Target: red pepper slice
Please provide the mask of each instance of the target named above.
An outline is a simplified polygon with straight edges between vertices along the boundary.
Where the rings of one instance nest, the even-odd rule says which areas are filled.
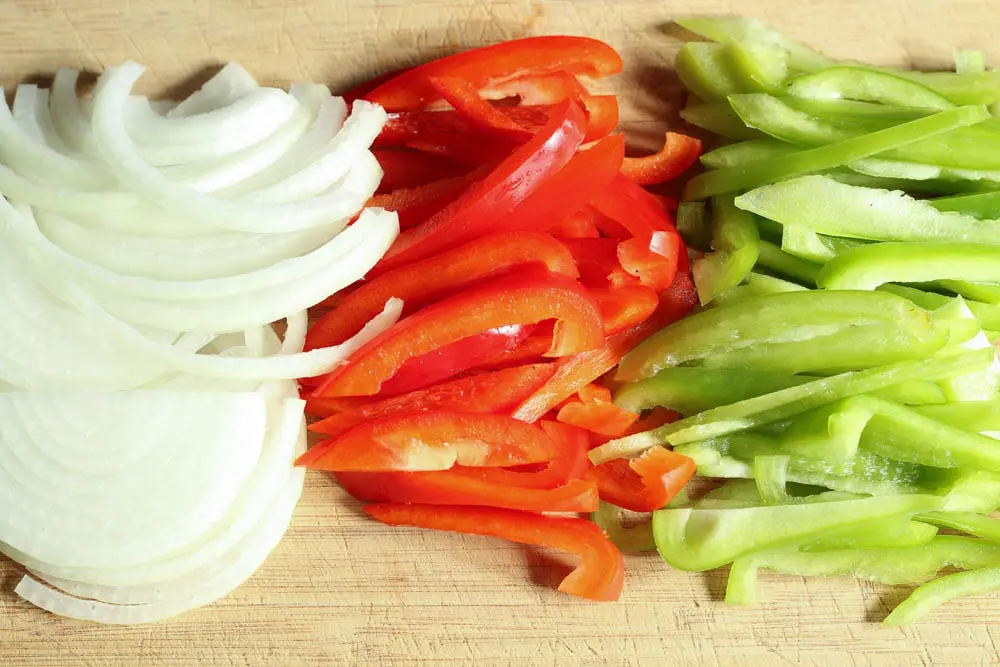
[[[552,489],[524,488],[493,483],[477,477],[457,473],[453,470],[427,472],[395,472],[385,473],[339,472],[334,475],[342,487],[355,498],[367,502],[421,503],[451,506],[455,505],[495,507],[532,512],[591,512],[597,509],[599,502],[597,486],[593,480],[574,479]]]
[[[610,276],[619,274],[626,275],[618,259],[618,240],[609,238],[584,238],[582,239],[562,239],[563,243],[569,250],[577,264],[581,282],[585,285],[592,288],[606,288],[611,286]],[[637,282],[633,277],[629,275],[629,282]]]
[[[331,372],[316,392],[316,396],[361,396],[378,394],[382,384],[396,373],[407,360],[426,354],[467,337],[501,327],[532,324],[552,319],[557,320],[551,345],[545,356],[564,356],[600,347],[603,336],[603,325],[598,307],[583,287],[567,277],[555,274],[537,275],[528,274],[502,277],[430,305],[398,322],[387,331],[361,348],[349,362]]]
[[[543,327],[538,327],[532,335],[519,344],[516,348],[478,356],[470,370],[499,370],[526,364],[535,364],[547,361],[545,355],[552,346],[552,337],[551,333],[543,335],[538,332]]]
[[[610,389],[602,385],[594,383],[589,383],[583,387],[577,392],[580,400],[583,402],[597,402],[612,403],[612,395]]]
[[[381,504],[364,507],[365,512],[385,524],[396,526],[414,526],[463,533],[498,537],[520,543],[554,548],[578,554],[582,558],[579,564],[560,584],[557,590],[588,599],[609,601],[619,599],[624,581],[624,560],[620,552],[597,525],[589,521],[575,518],[551,517],[505,509],[468,507],[444,507],[429,505]]]
[[[679,255],[686,253],[684,243],[677,232],[656,231],[650,236],[625,240],[619,243],[617,253],[620,264],[626,273],[639,279],[639,283],[658,291],[668,287],[676,274]]]
[[[613,369],[626,353],[655,332],[682,317],[698,304],[697,293],[686,270],[678,272],[670,288],[661,295],[659,306],[652,316],[640,325],[609,337],[601,348],[575,355],[557,362],[557,370],[551,379],[515,410],[514,417],[529,422],[535,422],[586,385]]]
[[[615,437],[622,436],[636,421],[639,415],[620,408],[611,403],[593,402],[569,401],[559,409],[557,419],[561,422],[582,428],[595,433]]]
[[[565,275],[572,278],[578,275],[572,255],[562,243],[545,234],[523,231],[485,236],[426,260],[388,272],[363,284],[345,297],[335,309],[316,322],[307,335],[306,350],[339,344],[353,336],[373,317],[381,311],[386,301],[393,296],[404,300],[404,315],[416,311],[425,305],[513,267],[537,264],[543,266],[550,272]]]
[[[557,446],[557,455],[542,468],[530,471],[516,470],[495,467],[487,468],[468,468],[457,466],[450,471],[459,474],[471,475],[494,484],[523,488],[552,489],[566,484],[572,480],[589,479],[589,471],[594,469],[587,455],[590,447],[590,442],[587,432],[573,426],[552,421],[540,421],[541,427]]]
[[[480,132],[464,117],[454,110],[397,112],[390,114],[381,132],[372,144],[374,148],[403,147],[440,156],[464,165],[496,164],[505,158],[520,144],[514,137]],[[542,114],[543,123],[549,119],[548,114]],[[535,115],[521,114],[533,120]],[[511,110],[503,109],[502,113],[511,114]]]
[[[699,139],[667,131],[663,148],[655,154],[643,157],[625,158],[622,167],[622,174],[639,185],[647,185],[663,183],[677,178],[695,163],[701,154],[701,143]]]
[[[480,89],[479,93],[485,99],[500,100],[515,98],[520,107],[550,105],[569,99],[582,103],[590,93],[574,74],[566,71],[553,71],[544,73],[528,75],[493,83],[489,87]]]
[[[632,285],[609,289],[591,289],[591,294],[600,307],[606,335],[611,335],[630,328],[637,325],[652,315],[658,306],[659,301],[657,293],[651,288],[640,285]]]
[[[632,460],[619,459],[602,464],[594,469],[598,484],[601,499],[628,510],[639,512],[650,512],[660,509],[673,499],[695,473],[696,467],[694,460],[661,447],[654,447]]]
[[[392,396],[425,388],[449,379],[468,371],[477,369],[481,359],[490,359],[513,354],[535,329],[534,325],[513,325],[488,330],[459,340],[424,354],[407,359],[395,373],[381,384],[379,395]]]
[[[457,244],[462,243],[490,232],[505,230],[496,224],[504,215],[542,186],[570,160],[582,140],[583,113],[574,103],[566,102],[548,125],[527,143],[520,147],[482,180],[473,184],[454,202],[419,226],[402,233],[372,272],[378,274],[429,257]]]
[[[550,228],[550,234],[561,240],[567,240],[589,238],[598,238],[600,233],[595,224],[591,209],[587,207],[565,217]]]
[[[526,365],[468,376],[428,388],[389,398],[306,398],[306,413],[327,418],[311,425],[308,430],[330,436],[336,436],[370,419],[377,419],[394,415],[438,410],[454,412],[502,414],[509,411],[551,377],[555,369],[552,363]]]
[[[410,229],[420,224],[444,208],[472,183],[474,179],[473,173],[461,176],[443,179],[412,188],[405,188],[386,193],[376,195],[367,202],[368,206],[397,212],[401,230]]]
[[[465,166],[443,157],[405,148],[385,148],[372,151],[384,173],[377,192],[382,194],[406,188],[414,188],[445,179],[463,175],[469,170]]]
[[[554,174],[540,187],[518,204],[496,223],[498,227],[506,229],[521,229],[546,230],[564,217],[585,207],[595,193],[607,188],[618,175],[624,156],[624,138],[620,135],[613,135],[603,139],[588,149],[579,151],[562,169]]]
[[[622,68],[622,59],[608,44],[590,38],[563,36],[542,36],[514,40],[458,53],[414,68],[382,84],[366,95],[366,99],[379,104],[389,111],[420,109],[439,98],[428,77],[456,77],[464,79],[480,90],[506,80],[536,74],[562,71],[594,77],[600,77],[619,73]]]
[[[467,80],[456,77],[430,77],[429,81],[434,90],[460,114],[474,126],[482,130],[523,141],[530,137],[531,132],[513,120],[480,96],[477,88]]]
[[[457,464],[467,466],[509,466],[548,461],[557,455],[557,447],[542,429],[505,416],[435,411],[426,413],[396,415],[363,423],[339,437],[326,440],[316,445],[298,459],[296,464],[318,470],[383,472],[447,470]]]

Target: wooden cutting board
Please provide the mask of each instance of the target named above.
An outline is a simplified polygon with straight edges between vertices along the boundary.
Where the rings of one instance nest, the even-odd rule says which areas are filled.
[[[906,630],[883,630],[876,624],[908,591],[907,587],[887,588],[847,579],[814,580],[766,575],[761,580],[767,604],[745,610],[722,605],[725,574],[693,575],[670,570],[656,555],[629,557],[625,593],[620,603],[591,604],[553,592],[568,566],[552,554],[482,538],[387,528],[365,520],[354,503],[323,475],[312,475],[288,536],[257,575],[224,601],[168,622],[133,628],[109,628],[58,619],[17,600],[12,591],[22,572],[9,561],[0,561],[0,665],[124,664],[241,665],[463,663],[467,664],[872,665],[982,664],[1000,661],[990,624],[1000,622],[1000,597],[956,601],[937,612],[931,621]],[[98,69],[132,58],[151,67],[142,84],[153,93],[184,94],[228,60],[238,60],[267,83],[285,84],[293,80],[326,81],[336,89],[394,67],[413,64],[463,48],[525,35],[555,33],[588,34],[608,41],[621,51],[628,69],[612,86],[626,99],[622,120],[637,144],[651,145],[676,112],[680,90],[670,66],[679,42],[666,27],[671,18],[688,14],[747,14],[767,19],[782,30],[837,57],[865,59],[884,64],[947,67],[956,47],[989,49],[1000,25],[997,3],[988,1],[722,0],[536,2],[441,0],[420,3],[386,0],[310,2],[303,0],[6,0],[0,3],[0,78],[8,86],[22,79],[49,75],[61,65]]]

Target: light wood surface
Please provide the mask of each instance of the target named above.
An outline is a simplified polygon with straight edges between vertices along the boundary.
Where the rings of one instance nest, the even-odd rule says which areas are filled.
[[[567,568],[558,556],[482,538],[387,528],[367,521],[331,480],[312,474],[291,531],[257,576],[221,602],[166,623],[132,628],[109,628],[58,619],[17,600],[11,591],[21,573],[12,563],[0,561],[0,665],[124,664],[237,665],[465,663],[469,664],[870,665],[985,664],[1000,661],[991,625],[1000,621],[1000,598],[963,600],[946,606],[929,621],[907,630],[882,630],[876,622],[908,592],[845,579],[815,580],[767,575],[761,578],[768,604],[746,610],[722,606],[724,574],[694,575],[672,571],[655,556],[630,557],[624,598],[617,604],[586,603],[553,592]],[[679,42],[662,28],[674,17],[692,13],[756,15],[833,55],[896,65],[947,66],[956,47],[989,49],[1000,25],[1000,6],[988,1],[723,0],[530,2],[308,2],[304,0],[1,0],[0,5],[0,79],[8,86],[22,78],[49,75],[61,64],[97,69],[133,58],[151,67],[142,84],[148,92],[184,92],[222,63],[235,58],[269,84],[305,79],[343,86],[395,66],[414,63],[461,48],[528,34],[561,33],[587,34],[606,39],[622,52],[629,69],[614,85],[626,98],[625,125],[647,144],[677,108],[677,82],[669,67]]]

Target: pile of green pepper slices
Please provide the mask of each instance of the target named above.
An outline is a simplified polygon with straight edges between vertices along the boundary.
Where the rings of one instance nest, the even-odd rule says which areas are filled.
[[[692,19],[680,25],[712,41],[684,45],[675,66],[693,96],[681,116],[723,138],[723,146],[701,157],[707,171],[688,182],[677,225],[698,255],[693,271],[703,309],[645,341],[622,361],[615,403],[633,412],[664,406],[684,415],[679,421],[606,443],[589,454],[596,464],[666,446],[695,460],[699,476],[726,481],[699,499],[678,498],[643,526],[622,528],[618,508],[605,504],[594,517],[625,550],[655,549],[674,568],[701,571],[731,564],[727,602],[755,602],[759,568],[800,575],[849,575],[890,584],[923,583],[884,623],[907,625],[948,599],[1000,589],[1000,521],[988,517],[1000,504],[1000,375],[993,344],[1000,335],[1000,124],[989,109],[1000,104],[1000,74],[985,69],[982,53],[958,53],[956,73],[921,73],[834,62],[753,19]],[[962,571],[932,579],[949,565]]]

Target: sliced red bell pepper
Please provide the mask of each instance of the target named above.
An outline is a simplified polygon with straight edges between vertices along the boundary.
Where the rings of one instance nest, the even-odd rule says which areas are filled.
[[[632,285],[615,288],[601,288],[591,289],[591,293],[600,308],[604,324],[605,334],[610,335],[630,328],[640,323],[649,317],[657,309],[659,301],[657,293],[652,288],[639,285]]]
[[[614,132],[618,125],[620,117],[617,97],[613,95],[589,95],[583,99],[584,106],[587,113],[587,131],[585,137],[585,142],[595,141]]]
[[[396,415],[366,422],[338,437],[326,440],[316,445],[298,459],[296,464],[318,470],[383,472],[448,470],[457,464],[467,466],[510,466],[551,460],[559,453],[551,438],[540,428],[502,415],[480,414],[435,411],[424,413]]]
[[[514,417],[529,422],[535,422],[586,385],[608,372],[632,349],[647,337],[690,312],[698,303],[697,293],[684,264],[684,270],[677,273],[669,289],[660,296],[659,306],[650,318],[637,326],[609,337],[601,348],[575,355],[557,362],[557,370],[551,379],[515,410]]]
[[[410,358],[389,378],[382,382],[379,394],[383,396],[393,396],[429,387],[468,371],[477,369],[481,359],[492,359],[514,354],[535,330],[535,325],[512,325],[492,329],[466,337],[421,355]]]
[[[653,447],[633,460],[619,459],[601,464],[594,469],[601,499],[628,510],[639,512],[651,512],[662,508],[674,498],[695,473],[696,467],[694,460],[661,447]]]
[[[472,174],[438,180],[417,187],[398,189],[391,192],[376,195],[367,202],[367,206],[397,212],[401,230],[407,230],[420,224],[441,210],[457,197],[473,182],[474,178]]]
[[[472,375],[424,389],[390,398],[306,398],[306,413],[327,418],[310,425],[309,431],[330,436],[337,436],[366,421],[399,414],[438,411],[502,414],[508,412],[550,378],[555,369],[553,363],[526,365]]]
[[[598,238],[600,233],[595,224],[591,209],[587,207],[565,217],[550,228],[550,233],[557,238],[563,240],[590,238]]]
[[[424,259],[448,248],[494,231],[507,231],[496,223],[559,172],[574,154],[582,139],[583,113],[574,103],[566,101],[547,126],[515,151],[483,179],[474,183],[449,205],[419,226],[401,233],[386,255],[373,270],[372,275],[377,275],[398,267]]]
[[[540,326],[534,333],[514,349],[502,351],[492,354],[483,354],[477,357],[474,364],[469,370],[482,371],[494,371],[527,364],[536,364],[549,361],[545,356],[552,344],[552,337],[551,332],[547,334],[539,334]]]
[[[591,512],[597,509],[599,502],[597,486],[593,480],[574,479],[554,488],[524,488],[493,483],[478,477],[457,473],[453,470],[427,472],[391,472],[387,473],[337,472],[335,477],[342,487],[355,498],[367,502],[419,503],[452,506],[456,505],[493,507],[532,512]]]
[[[422,108],[440,98],[428,79],[432,77],[458,77],[466,80],[478,90],[489,87],[503,81],[534,74],[562,71],[594,77],[600,77],[619,73],[622,68],[621,58],[608,44],[590,38],[562,36],[543,36],[514,40],[458,53],[414,68],[382,84],[366,95],[366,99],[379,104],[389,111],[409,110]]]
[[[486,164],[497,164],[505,158],[521,143],[512,137],[485,133],[477,130],[465,117],[453,110],[423,110],[389,114],[386,123],[372,145],[375,149],[396,148],[403,147],[440,156],[464,165],[475,166]]]
[[[413,188],[467,173],[468,168],[449,159],[440,156],[405,148],[383,148],[372,151],[383,171],[383,176],[376,194],[383,194],[406,188]]]
[[[581,282],[585,285],[592,288],[606,288],[611,286],[610,279],[612,275],[619,274],[628,276],[630,283],[637,283],[636,279],[629,274],[625,273],[618,259],[618,240],[611,238],[585,238],[581,239],[563,239],[563,243],[569,250],[577,264]]]
[[[624,581],[624,561],[621,553],[596,524],[583,519],[544,516],[526,512],[495,508],[459,507],[443,507],[430,505],[378,504],[365,507],[365,512],[385,524],[396,526],[414,526],[463,533],[498,537],[520,543],[554,548],[580,555],[581,562],[561,583],[558,588],[562,592],[593,600],[618,600]]]
[[[610,393],[606,388],[595,389],[593,385],[587,385],[579,390],[579,400],[568,400],[559,409],[557,419],[561,422],[582,428],[598,434],[618,437],[623,435],[639,418],[639,414],[622,409],[612,403]]]
[[[589,472],[594,467],[586,454],[591,446],[587,432],[573,426],[552,421],[543,420],[539,424],[556,445],[557,455],[542,468],[528,471],[515,469],[492,467],[469,468],[457,466],[450,472],[474,476],[492,483],[511,487],[549,489],[564,485],[573,480],[589,479]]]
[[[612,403],[612,394],[610,389],[602,385],[594,383],[590,383],[580,388],[577,394],[581,402],[597,402]]]
[[[658,231],[647,237],[638,237],[620,242],[617,251],[620,264],[626,273],[639,279],[639,283],[658,291],[668,287],[676,274],[678,259],[686,250],[682,239],[677,232]]]
[[[642,157],[626,157],[622,166],[622,174],[639,185],[647,185],[663,183],[677,178],[696,162],[701,154],[701,141],[695,138],[667,131],[663,148],[655,154]]]
[[[520,106],[535,106],[550,105],[569,99],[580,102],[590,93],[574,74],[567,71],[551,71],[549,72],[531,74],[493,83],[479,91],[482,97],[493,100],[516,99]]]
[[[557,357],[600,348],[603,338],[603,325],[598,307],[583,287],[567,277],[556,274],[529,272],[522,275],[504,276],[432,304],[400,321],[356,352],[348,362],[331,372],[316,392],[316,396],[364,396],[378,393],[383,383],[393,376],[407,361],[487,330],[516,325],[527,325],[553,319],[557,320],[551,344],[545,356]]]
[[[339,344],[356,334],[369,320],[380,312],[388,298],[397,297],[404,301],[404,314],[412,313],[430,303],[513,267],[529,265],[542,265],[549,271],[573,278],[578,275],[573,257],[562,243],[545,234],[523,231],[492,234],[469,242],[423,261],[386,273],[363,284],[342,299],[336,309],[316,322],[307,335],[306,350]]]
[[[410,68],[402,68],[381,74],[373,78],[358,84],[350,88],[345,92],[341,94],[349,109],[356,99],[363,99],[371,92],[383,84],[399,76]]]
[[[546,230],[566,216],[585,207],[595,192],[606,189],[618,175],[624,155],[624,138],[620,135],[613,135],[603,139],[588,149],[579,151],[562,169],[554,174],[540,187],[512,208],[509,213],[497,222],[498,228],[513,229]]]
[[[532,131],[522,126],[481,97],[477,88],[467,80],[457,77],[429,77],[429,82],[438,95],[448,103],[474,126],[482,130],[518,140],[525,141],[530,137]]]

